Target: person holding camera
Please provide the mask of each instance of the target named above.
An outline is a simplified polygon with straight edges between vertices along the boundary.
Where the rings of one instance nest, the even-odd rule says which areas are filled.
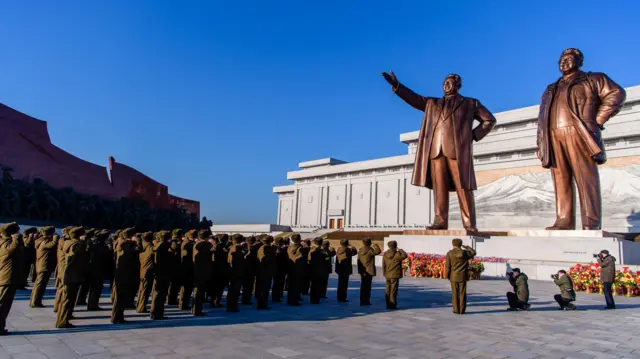
[[[557,294],[553,297],[560,306],[560,310],[576,310],[576,306],[571,302],[575,301],[576,297],[571,278],[567,274],[566,270],[560,270],[554,275],[550,275],[556,285],[560,288],[562,294]]]
[[[605,310],[616,309],[616,306],[612,294],[612,285],[614,281],[615,277],[616,270],[615,265],[615,257],[611,256],[608,250],[603,250],[598,254],[594,254],[594,258],[597,258],[597,261],[601,268],[600,275],[600,279],[604,286],[604,292],[606,304]]]
[[[515,268],[510,272],[506,273],[509,281],[515,292],[508,292],[506,295],[508,300],[509,306],[508,310],[514,311],[521,310],[527,311],[531,306],[528,302],[529,298],[529,294],[528,279],[527,275],[521,272],[519,268]]]

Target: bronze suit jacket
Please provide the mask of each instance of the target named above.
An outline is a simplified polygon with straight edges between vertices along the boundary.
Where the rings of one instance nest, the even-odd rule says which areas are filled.
[[[590,151],[590,156],[599,164],[606,163],[606,154],[601,132],[604,124],[611,117],[618,113],[623,105],[626,98],[626,93],[624,89],[614,82],[606,75],[602,73],[588,73],[580,72],[571,82],[567,90],[568,94],[568,105],[573,116],[574,126],[580,136],[585,142]],[[552,155],[550,147],[549,124],[550,111],[557,84],[559,80],[547,87],[542,97],[539,111],[537,139],[538,157],[541,161],[544,168],[552,167]]]
[[[430,151],[435,128],[439,122],[451,116],[453,117],[448,121],[453,121],[454,131],[454,144],[462,189],[473,190],[477,189],[472,154],[472,140],[479,141],[487,135],[496,123],[496,119],[478,100],[458,95],[456,99],[451,112],[443,113],[443,98],[424,97],[415,93],[403,85],[399,83],[394,92],[408,104],[424,113],[414,165],[412,184],[416,186],[426,187],[432,189],[433,185],[430,166]],[[449,185],[449,191],[455,191],[455,187],[452,181]],[[479,125],[473,128],[473,120],[478,120]]]

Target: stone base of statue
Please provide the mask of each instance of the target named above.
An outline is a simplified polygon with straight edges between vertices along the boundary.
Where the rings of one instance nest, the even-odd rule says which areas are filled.
[[[477,252],[477,256],[487,259],[484,263],[485,267],[484,277],[497,277],[504,276],[508,268],[518,267],[528,275],[530,279],[550,280],[549,275],[556,273],[560,269],[568,270],[570,266],[580,263],[588,263],[595,262],[594,254],[606,249],[616,258],[618,267],[629,266],[636,270],[640,270],[640,243],[624,239],[624,235],[603,231],[574,230],[568,231],[526,230],[470,232],[452,229],[454,230],[405,230],[402,235],[390,235],[385,240],[385,245],[392,240],[398,242],[398,247],[403,249],[408,253],[433,254],[444,255],[452,248],[451,241],[455,238],[461,238],[464,245],[472,246]]]

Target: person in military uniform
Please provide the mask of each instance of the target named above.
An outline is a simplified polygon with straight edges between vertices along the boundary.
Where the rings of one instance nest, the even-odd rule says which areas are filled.
[[[167,300],[167,305],[177,305],[179,304],[178,300],[180,291],[182,285],[181,268],[181,246],[184,233],[181,229],[174,229],[171,235],[170,252],[173,256],[173,258],[170,272],[171,274],[170,285]]]
[[[64,253],[64,243],[70,239],[68,232],[73,227],[66,227],[62,229],[63,236],[61,237],[62,241],[58,241],[57,252],[56,284],[56,292],[53,309],[54,313],[58,313],[62,297],[63,289],[63,277],[66,265]]]
[[[282,238],[275,238],[273,245],[275,249],[274,268],[273,282],[272,287],[272,302],[276,303],[281,302],[284,290],[286,276],[289,262],[288,258],[287,249]]]
[[[121,230],[116,230],[109,238],[107,244],[107,248],[109,255],[109,259],[107,264],[108,272],[109,283],[110,299],[112,303],[114,301],[115,293],[113,287],[115,279],[115,270],[116,258],[115,249],[118,240],[120,236]]]
[[[212,294],[212,307],[217,308],[224,307],[221,303],[225,287],[229,286],[230,267],[228,259],[229,248],[228,245],[229,237],[226,233],[217,235],[217,240],[214,245],[213,260],[212,287],[213,285]]]
[[[85,229],[85,233],[80,239],[86,254],[83,259],[87,261],[83,266],[88,269],[84,275],[85,279],[81,285],[78,291],[78,295],[76,305],[87,305],[87,299],[89,291],[90,285],[90,275],[89,256],[88,252],[89,252],[96,230],[94,229]]]
[[[323,242],[323,248],[328,255],[326,262],[327,269],[323,285],[322,299],[327,299],[328,297],[327,295],[329,279],[330,275],[333,271],[332,258],[336,256],[336,250],[330,245],[330,241],[326,238]]]
[[[554,296],[554,298],[559,305],[561,310],[576,310],[577,308],[573,303],[576,299],[576,295],[573,287],[573,283],[570,277],[565,270],[559,270],[556,275],[551,276],[557,286],[559,286],[561,293]]]
[[[171,251],[169,242],[171,235],[168,231],[161,231],[156,234],[156,241],[154,244],[154,269],[155,279],[153,287],[153,294],[150,315],[151,320],[162,320],[167,318],[164,315],[164,306],[171,278],[171,270],[173,266],[174,257]]]
[[[377,244],[372,245],[371,238],[363,238],[363,245],[358,252],[358,262],[357,260],[358,271],[361,277],[360,298],[360,306],[366,306],[371,305],[370,297],[371,299],[372,280],[376,275],[375,255],[376,256],[381,253],[381,250]]]
[[[28,279],[31,272],[32,266],[34,264],[36,255],[35,245],[35,241],[37,237],[38,231],[36,227],[30,227],[23,231],[23,264],[23,268],[21,272],[23,277],[22,285],[19,286],[18,290],[25,290],[28,286]]]
[[[197,235],[198,238],[193,247],[194,281],[194,304],[192,308],[192,314],[195,316],[204,316],[203,305],[206,299],[205,292],[211,278],[213,265],[213,260],[212,256],[213,252],[213,246],[210,240],[211,235],[211,231],[207,229],[203,230],[200,230]]]
[[[320,304],[320,300],[323,294],[323,288],[328,269],[326,264],[328,259],[330,259],[329,255],[322,246],[323,242],[321,238],[315,238],[310,248],[308,255],[308,267],[310,280],[310,304]]]
[[[310,291],[311,280],[309,264],[308,259],[308,254],[311,250],[311,239],[307,238],[301,242],[302,247],[306,253],[304,256],[304,260],[303,264],[305,265],[300,279],[300,289],[301,295],[309,295]]]
[[[251,299],[255,288],[256,277],[258,264],[257,253],[259,246],[254,236],[246,237],[246,247],[247,251],[242,289],[242,305],[252,305]]]
[[[509,282],[513,288],[515,292],[508,292],[506,295],[508,300],[509,306],[508,310],[515,311],[519,309],[521,310],[528,311],[531,306],[528,302],[529,298],[528,278],[526,274],[521,272],[519,268],[513,268],[512,271],[507,273]]]
[[[190,230],[185,235],[185,239],[182,243],[181,248],[181,280],[182,288],[180,293],[179,308],[182,310],[191,310],[191,299],[193,290],[194,280],[193,252],[194,240],[197,235],[197,230]]]
[[[268,305],[269,292],[271,287],[273,277],[276,270],[276,255],[277,249],[273,244],[273,236],[261,236],[262,245],[257,251],[257,258],[259,262],[259,266],[256,291],[258,296],[257,301],[257,309],[267,310],[270,309]]]
[[[87,304],[87,311],[98,311],[102,309],[99,306],[99,301],[102,294],[105,279],[108,272],[107,267],[111,265],[112,253],[107,247],[106,242],[110,234],[108,230],[102,230],[95,235],[89,248],[89,292]]]
[[[466,310],[466,285],[469,278],[469,260],[473,259],[476,254],[475,250],[470,247],[462,245],[462,239],[456,238],[451,242],[454,248],[447,253],[445,259],[445,278],[450,280],[452,291],[452,299],[453,313],[458,314],[464,314]]]
[[[397,248],[397,241],[388,241],[388,250],[383,254],[382,268],[385,279],[385,294],[386,308],[393,310],[397,309],[397,298],[399,285],[399,281],[403,276],[403,265],[402,267],[403,260],[407,258],[407,255],[405,251]]]
[[[353,273],[352,262],[352,257],[357,255],[357,250],[350,245],[348,239],[342,239],[340,242],[340,246],[336,251],[336,259],[335,270],[338,275],[337,302],[348,302],[347,295],[349,280],[349,276]]]
[[[56,328],[71,328],[76,327],[69,322],[72,317],[77,298],[80,285],[84,282],[87,262],[85,247],[81,240],[85,233],[84,227],[76,227],[68,231],[70,239],[64,242],[63,246],[64,266],[64,272],[62,276],[62,294],[57,315]]]
[[[42,235],[37,239],[35,244],[36,254],[36,268],[37,276],[32,291],[30,305],[31,308],[43,308],[42,300],[45,293],[46,287],[51,275],[55,269],[57,244],[53,237],[55,233],[55,228],[51,226],[41,227],[40,231]]]
[[[138,271],[138,254],[134,228],[129,228],[122,231],[115,247],[116,260],[114,286],[114,297],[110,322],[114,324],[126,323],[123,313],[131,300],[130,298],[135,295],[135,289],[136,275]]]
[[[6,320],[8,316],[15,297],[17,287],[23,284],[22,270],[23,262],[22,264],[23,249],[22,236],[18,234],[20,229],[16,222],[11,222],[0,227],[0,336],[7,335]]]
[[[233,236],[232,242],[233,241],[228,253],[228,262],[230,266],[230,279],[229,288],[227,296],[227,312],[239,312],[238,305],[238,301],[243,280],[247,251],[243,246],[244,236],[237,234]]]
[[[151,294],[154,278],[154,253],[153,232],[146,232],[142,234],[140,247],[138,247],[140,268],[139,270],[140,280],[136,310],[137,313],[148,313],[147,306],[148,301]]]
[[[288,276],[288,281],[287,304],[293,306],[299,306],[302,299],[301,296],[301,277],[307,265],[307,259],[305,256],[309,254],[301,247],[301,238],[299,234],[294,234],[291,238],[291,244],[288,248],[289,267]]]

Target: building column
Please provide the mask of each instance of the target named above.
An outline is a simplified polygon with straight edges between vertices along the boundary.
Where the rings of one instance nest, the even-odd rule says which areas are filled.
[[[370,216],[369,225],[372,226],[376,224],[377,204],[377,178],[378,177],[374,176],[371,188],[370,203]]]
[[[292,222],[293,226],[297,226],[299,222],[299,217],[298,219],[299,213],[299,207],[298,209],[299,203],[299,198],[300,192],[296,185],[294,192],[293,206],[292,210],[293,218]]]
[[[322,219],[323,205],[325,198],[325,193],[323,193],[324,186],[319,186],[318,189],[318,213],[316,222],[318,226],[322,226]]]
[[[352,188],[351,179],[349,178],[346,189],[345,202],[346,200],[345,207],[345,225],[350,225],[352,224],[351,219],[351,214],[352,192]]]
[[[399,179],[398,202],[398,225],[404,225],[405,223],[405,202],[406,194],[405,196],[406,186],[406,180],[404,177],[404,172],[401,179]]]
[[[277,214],[276,224],[280,225],[281,221],[281,200],[280,195],[278,195],[278,199]]]

